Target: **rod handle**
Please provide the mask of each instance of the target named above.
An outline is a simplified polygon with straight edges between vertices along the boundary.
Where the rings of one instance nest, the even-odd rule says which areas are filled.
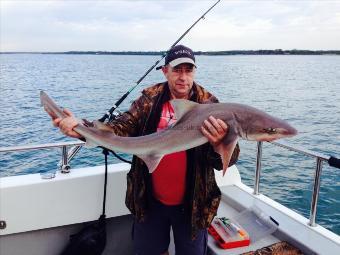
[[[333,167],[338,168],[340,169],[340,159],[339,159],[335,157],[331,156],[328,161],[329,165]]]
[[[126,93],[117,101],[115,105],[116,105],[116,108],[122,103],[129,94],[129,92]],[[112,112],[110,112],[112,115],[113,110]]]
[[[131,92],[129,91],[125,93],[114,105],[108,112],[104,114],[102,118],[98,119],[99,122],[106,122],[104,121],[112,115],[112,114],[125,99],[129,94]]]

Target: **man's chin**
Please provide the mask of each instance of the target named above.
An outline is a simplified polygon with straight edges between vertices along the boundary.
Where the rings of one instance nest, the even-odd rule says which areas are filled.
[[[177,93],[185,94],[189,93],[189,90],[188,86],[184,85],[183,86],[181,85],[177,85],[176,88]]]
[[[181,91],[177,91],[177,95],[180,97],[187,97],[189,95],[189,91],[188,90],[185,90]]]

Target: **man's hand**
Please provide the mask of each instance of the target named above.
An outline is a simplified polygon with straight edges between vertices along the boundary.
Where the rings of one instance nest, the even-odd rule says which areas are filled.
[[[213,147],[214,147],[215,151],[218,151],[220,145],[223,139],[228,132],[228,127],[226,123],[220,119],[217,119],[212,116],[211,116],[206,120],[205,120],[201,128],[201,131],[203,134],[208,140]]]
[[[68,116],[64,118],[56,118],[50,115],[52,119],[52,122],[55,127],[59,127],[60,131],[64,134],[71,137],[76,138],[81,138],[82,136],[78,133],[74,131],[73,132],[73,128],[77,126],[79,123],[79,122],[74,116],[71,111],[67,110],[69,109],[64,109],[63,112]]]

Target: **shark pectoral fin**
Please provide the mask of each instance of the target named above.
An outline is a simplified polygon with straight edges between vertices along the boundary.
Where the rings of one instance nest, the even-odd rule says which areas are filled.
[[[196,106],[199,105],[198,103],[183,99],[174,99],[170,101],[171,104],[174,109],[175,115],[178,121],[178,119],[179,119],[186,113]]]
[[[156,169],[160,162],[163,157],[163,155],[136,155],[144,161],[147,166],[149,170],[149,173],[151,173]]]
[[[224,176],[227,169],[229,165],[231,157],[232,157],[233,153],[237,143],[237,139],[235,139],[232,143],[228,144],[225,149],[222,157],[223,167],[223,176]]]
[[[223,177],[229,165],[229,163],[235,148],[238,140],[238,138],[237,136],[233,136],[231,137],[226,137],[219,146],[215,149],[217,153],[218,153],[221,155],[223,166]]]
[[[98,146],[95,142],[87,138],[86,137],[85,144],[85,148],[94,148]]]
[[[92,122],[94,127],[100,130],[108,131],[112,133],[112,128],[109,126],[105,124],[104,123],[97,120],[96,120]]]
[[[98,146],[93,142],[87,139],[86,138],[86,142],[84,146],[86,147],[84,148],[94,148]]]

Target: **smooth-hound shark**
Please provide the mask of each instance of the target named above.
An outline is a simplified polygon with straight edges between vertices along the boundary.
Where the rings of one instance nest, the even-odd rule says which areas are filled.
[[[272,116],[255,108],[245,105],[233,103],[224,103],[200,104],[190,101],[182,99],[175,99],[170,101],[174,109],[177,122],[166,129],[149,135],[136,137],[121,137],[106,129],[91,127],[87,127],[80,123],[73,129],[86,139],[87,144],[91,144],[97,146],[101,146],[110,150],[122,152],[135,155],[142,159],[148,167],[150,174],[155,170],[164,155],[189,149],[203,144],[208,142],[207,138],[203,135],[200,128],[205,120],[211,116],[223,120],[228,126],[228,133],[223,139],[221,148],[218,152],[221,156],[223,164],[223,175],[225,174],[231,157],[238,140],[240,138],[252,141],[272,141],[280,138],[289,137],[296,135],[297,131],[285,121]],[[62,118],[67,116],[60,107],[56,105],[53,101],[45,92],[41,91],[40,94],[41,103],[45,110],[52,116]]]

